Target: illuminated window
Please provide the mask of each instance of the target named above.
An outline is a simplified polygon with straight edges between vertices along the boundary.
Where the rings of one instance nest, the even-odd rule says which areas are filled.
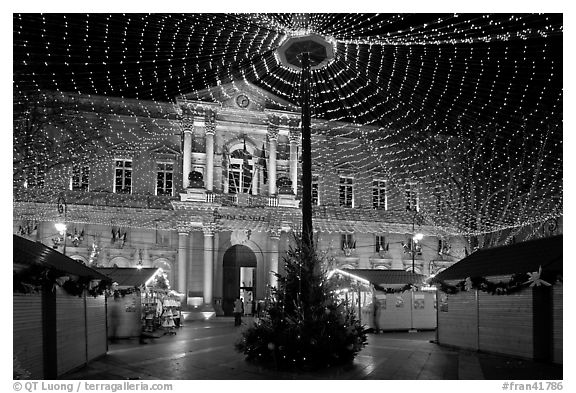
[[[24,188],[32,188],[37,187],[39,188],[44,187],[46,174],[46,164],[38,164],[29,168],[26,173],[26,178],[24,184]]]
[[[241,193],[248,194],[252,192],[253,172],[254,167],[252,164],[252,156],[246,151],[244,151],[239,149],[232,152],[228,169],[228,183],[229,181],[228,193],[235,194]]]
[[[320,205],[319,194],[319,185],[318,178],[317,176],[313,176],[312,181],[312,204],[315,205]]]
[[[341,237],[341,246],[342,250],[348,250],[355,249],[355,242],[353,236],[353,234],[342,234]]]
[[[74,166],[72,169],[72,175],[70,181],[70,189],[77,191],[88,191],[89,187],[89,179],[90,167],[87,165],[83,165],[79,166]]]
[[[373,180],[373,208],[378,209],[382,209],[387,210],[387,205],[386,182],[383,180]]]
[[[385,236],[376,235],[375,250],[376,253],[384,252],[387,251],[387,245],[385,240]]]
[[[173,196],[174,187],[173,184],[174,164],[171,162],[157,162],[156,192],[156,195],[160,195]]]
[[[132,191],[132,160],[128,159],[115,159],[115,179],[114,188],[113,192],[118,193],[123,193],[130,194]]]
[[[416,183],[407,183],[405,187],[406,206],[406,210],[409,211],[419,211],[419,203]]]
[[[341,176],[340,179],[339,192],[339,196],[340,206],[347,207],[354,207],[353,188],[353,177],[347,177]]]

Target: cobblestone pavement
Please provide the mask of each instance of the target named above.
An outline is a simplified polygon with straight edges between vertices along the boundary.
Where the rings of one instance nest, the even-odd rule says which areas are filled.
[[[261,380],[272,379],[295,380],[422,380],[537,379],[557,380],[562,378],[562,367],[553,365],[447,348],[433,343],[435,332],[429,331],[412,333],[404,332],[369,334],[368,344],[358,355],[351,365],[314,372],[282,372],[256,365],[245,361],[244,356],[235,350],[234,346],[246,325],[235,327],[232,318],[220,317],[208,322],[193,321],[178,329],[177,334],[148,339],[144,345],[137,340],[121,340],[110,344],[108,354],[65,376],[61,379],[112,380],[139,379],[144,380]],[[243,318],[248,324],[250,318]]]

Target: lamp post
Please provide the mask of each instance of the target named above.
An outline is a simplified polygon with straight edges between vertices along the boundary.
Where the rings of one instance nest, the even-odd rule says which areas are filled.
[[[413,217],[412,228],[412,233],[413,235],[411,244],[412,264],[412,273],[415,273],[415,258],[416,246],[419,241],[423,239],[424,235],[421,233],[415,233],[415,223],[418,217],[419,221],[419,226],[420,224],[420,220],[417,212],[416,212]]]
[[[55,227],[63,237],[64,239],[63,251],[63,255],[66,255],[66,246],[67,228],[66,224],[67,214],[67,206],[65,198],[63,196],[59,196],[57,203],[57,207],[59,215],[64,215],[64,223],[55,223]]]
[[[311,97],[310,91],[311,79],[311,70],[317,70],[325,67],[331,62],[335,54],[335,44],[331,39],[309,32],[294,32],[278,49],[278,54],[281,61],[284,65],[301,73],[300,85],[301,101],[302,143],[302,234],[305,249],[311,250],[313,245],[312,210],[312,169],[311,146]]]

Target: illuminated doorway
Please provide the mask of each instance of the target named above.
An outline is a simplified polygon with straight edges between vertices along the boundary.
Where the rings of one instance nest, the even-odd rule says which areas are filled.
[[[250,248],[242,245],[236,245],[229,248],[225,253],[223,259],[223,293],[222,306],[225,316],[233,316],[234,300],[238,297],[244,296],[245,310],[246,310],[246,302],[253,299],[256,292],[256,271],[257,263],[256,256]]]

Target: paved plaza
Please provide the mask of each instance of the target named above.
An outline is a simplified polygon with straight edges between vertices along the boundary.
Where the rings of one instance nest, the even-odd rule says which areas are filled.
[[[399,332],[368,335],[368,345],[359,353],[352,365],[313,372],[282,372],[245,361],[244,355],[234,350],[234,343],[240,339],[242,330],[251,322],[251,318],[245,318],[243,327],[234,327],[233,318],[220,317],[208,322],[194,321],[188,322],[174,335],[166,335],[153,339],[147,339],[143,345],[137,340],[121,340],[110,344],[108,355],[92,362],[85,367],[67,375],[62,379],[113,380],[140,379],[145,380],[261,380],[272,379],[295,380],[305,379],[368,380],[455,380],[507,379],[554,380],[562,379],[562,367],[529,361],[442,347],[434,343],[435,332],[429,331],[412,333]]]

